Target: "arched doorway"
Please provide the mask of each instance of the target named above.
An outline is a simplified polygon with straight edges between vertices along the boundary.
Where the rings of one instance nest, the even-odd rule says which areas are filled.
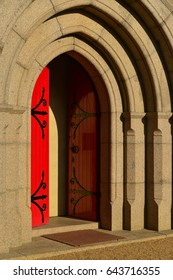
[[[99,136],[99,105],[97,93],[91,80],[88,74],[82,66],[74,59],[66,54],[56,58],[48,64],[47,68],[49,72],[50,80],[49,84],[50,96],[50,107],[49,111],[53,117],[49,117],[47,124],[52,135],[57,135],[58,149],[56,156],[48,156],[51,150],[52,140],[50,140],[49,148],[44,149],[43,153],[47,153],[46,160],[49,161],[49,166],[46,167],[50,177],[46,184],[46,188],[49,184],[49,192],[46,194],[49,199],[49,204],[42,201],[48,198],[39,195],[41,204],[37,203],[32,203],[32,213],[33,221],[37,215],[38,222],[33,222],[33,226],[41,225],[49,221],[44,217],[52,215],[65,216],[95,221],[99,220],[99,156],[100,145]],[[52,204],[56,209],[55,201],[57,201],[57,209],[52,210]],[[38,165],[44,165],[44,155],[43,162],[38,161]],[[32,150],[32,161],[33,163],[35,156]],[[35,192],[32,186],[32,197]],[[35,172],[31,167],[33,177]],[[44,179],[42,174],[42,184]],[[40,76],[43,75],[44,69]],[[58,166],[57,170],[54,166]],[[52,173],[52,168],[55,171]],[[39,184],[40,189],[43,189]]]

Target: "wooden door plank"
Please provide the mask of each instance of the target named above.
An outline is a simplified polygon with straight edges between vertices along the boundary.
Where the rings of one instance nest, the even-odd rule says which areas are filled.
[[[31,106],[31,169],[31,200],[32,222],[32,226],[39,226],[48,223],[49,217],[49,70],[46,66],[41,73],[38,78],[33,91]]]

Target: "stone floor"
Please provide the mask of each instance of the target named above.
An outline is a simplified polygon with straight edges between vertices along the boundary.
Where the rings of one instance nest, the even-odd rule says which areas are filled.
[[[106,246],[119,245],[125,242],[125,243],[140,242],[146,240],[160,239],[173,236],[173,230],[167,231],[157,232],[148,230],[134,231],[133,232],[127,231],[107,231],[98,229],[98,224],[94,222],[83,221],[75,219],[63,218],[57,217],[59,218],[52,218],[49,224],[44,226],[33,229],[33,233],[32,242],[10,250],[10,252],[5,254],[0,254],[0,260],[15,260],[34,259],[50,258],[56,255],[64,254],[66,252],[72,252],[84,250],[91,248],[102,248]],[[72,231],[73,230],[81,230],[83,229],[93,229],[115,235],[121,236],[126,238],[117,241],[113,243],[112,242],[102,243],[98,243],[89,246],[75,247],[58,242],[53,241],[42,237],[42,235],[51,233]]]
[[[76,219],[69,218],[65,217],[53,217],[52,219],[51,217],[49,223],[43,226],[33,228],[32,233],[32,237],[42,236],[44,234],[52,234],[58,232],[63,232],[86,229],[98,229],[99,225],[98,226],[98,222],[94,222]]]

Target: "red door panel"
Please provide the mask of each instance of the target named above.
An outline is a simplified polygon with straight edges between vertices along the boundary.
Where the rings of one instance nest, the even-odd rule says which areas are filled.
[[[49,217],[49,160],[49,103],[49,70],[46,66],[41,73],[35,85],[32,97],[31,110],[31,200],[32,222],[32,226],[39,226],[48,223]]]
[[[99,184],[98,179],[99,147],[98,138],[99,110],[94,88],[87,74],[81,66],[75,65],[74,69],[69,73],[72,73],[69,83],[68,100],[69,98],[69,144],[68,183],[68,215],[73,217],[91,220],[98,220],[99,204],[99,193],[98,186]]]

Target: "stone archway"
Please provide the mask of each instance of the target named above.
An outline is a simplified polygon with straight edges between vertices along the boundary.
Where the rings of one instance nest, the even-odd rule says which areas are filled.
[[[36,80],[42,69],[53,59],[63,53],[70,52],[73,57],[82,64],[91,77],[99,94],[101,109],[101,148],[102,158],[109,162],[109,166],[101,161],[101,188],[105,194],[101,199],[101,227],[113,230],[127,229],[132,230],[146,228],[157,230],[171,229],[172,203],[172,140],[170,118],[172,114],[172,99],[171,94],[173,82],[172,75],[173,58],[172,53],[172,36],[170,29],[173,20],[169,3],[165,0],[159,1],[157,8],[153,7],[151,1],[116,1],[110,0],[108,4],[101,0],[81,0],[75,1],[47,0],[21,1],[20,8],[14,1],[9,3],[9,17],[4,15],[4,27],[0,36],[0,61],[2,66],[0,78],[1,92],[1,141],[6,148],[0,150],[3,156],[1,160],[2,190],[0,194],[2,209],[0,218],[1,240],[0,247],[4,251],[10,247],[17,246],[31,239],[30,188],[30,103],[32,91]],[[2,17],[6,8],[5,4],[2,8]],[[14,231],[5,230],[10,226]],[[10,220],[13,211],[13,221]]]

